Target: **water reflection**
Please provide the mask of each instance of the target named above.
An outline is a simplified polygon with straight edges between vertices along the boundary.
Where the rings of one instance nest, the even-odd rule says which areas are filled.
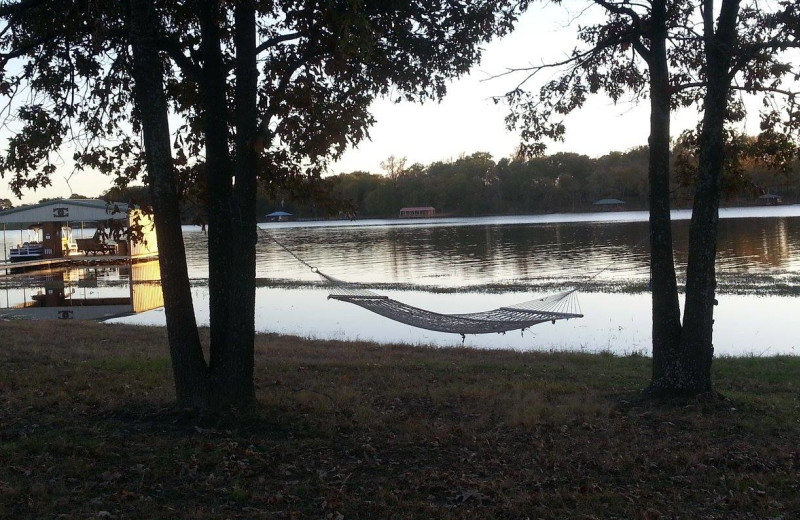
[[[616,222],[577,221],[559,222],[528,222],[521,218],[511,222],[499,222],[495,219],[450,219],[453,224],[409,225],[374,224],[358,226],[353,224],[275,225],[265,226],[266,230],[306,260],[328,273],[353,282],[407,284],[448,287],[465,287],[490,284],[566,282],[574,283],[603,271],[601,278],[611,283],[646,281],[649,276],[648,226],[645,213],[637,213],[645,219]],[[800,274],[800,217],[754,218],[742,209],[744,217],[721,219],[719,232],[718,263],[720,275],[774,275],[782,273]],[[257,249],[257,276],[263,279],[315,280],[314,276],[268,239],[262,238]],[[198,231],[188,229],[185,238],[192,277],[207,277],[206,236]],[[689,220],[676,220],[674,230],[678,275],[682,276],[687,258]]]
[[[148,311],[163,306],[158,262],[153,261],[129,265],[61,268],[45,271],[17,274],[4,277],[0,283],[0,316],[7,318],[46,319],[102,319],[114,316]]]
[[[763,221],[752,219],[744,219],[727,222],[725,227],[721,229],[720,246],[722,256],[728,260],[726,267],[734,267],[745,271],[775,268],[793,270],[797,270],[800,265],[800,246],[800,219],[777,218],[769,222],[770,226],[765,226]]]
[[[428,229],[400,229],[373,227],[364,229],[344,228],[327,230],[323,234],[315,228],[272,231],[276,237],[308,261],[345,279],[362,282],[383,282],[446,286],[463,286],[510,282],[538,281],[564,278],[579,279],[589,272],[601,270],[613,262],[616,270],[625,270],[632,276],[646,276],[647,247],[634,247],[646,232],[646,224],[632,223],[601,226],[583,223],[558,223],[560,224],[502,226],[493,224],[447,228],[439,227]],[[259,246],[258,277],[304,279],[294,260],[272,244],[262,242]]]

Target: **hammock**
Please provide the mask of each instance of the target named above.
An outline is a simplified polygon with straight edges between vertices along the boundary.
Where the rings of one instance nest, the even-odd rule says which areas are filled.
[[[509,306],[481,312],[461,314],[443,314],[415,307],[368,290],[363,289],[325,274],[306,262],[273,237],[269,237],[278,245],[326,281],[330,287],[328,298],[354,304],[392,320],[422,329],[463,335],[470,334],[501,333],[512,330],[525,329],[536,324],[583,317],[577,299],[577,289],[570,289],[559,293]]]
[[[443,314],[415,307],[365,289],[356,288],[317,271],[315,272],[332,284],[328,298],[351,303],[393,320],[419,328],[435,331],[460,334],[474,334],[497,333],[526,328],[544,322],[583,317],[579,308],[575,288],[560,293],[514,305],[476,313],[458,314]]]

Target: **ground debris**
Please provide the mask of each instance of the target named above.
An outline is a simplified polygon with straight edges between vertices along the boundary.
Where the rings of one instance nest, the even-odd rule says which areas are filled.
[[[0,518],[184,518],[199,519],[322,518],[339,520],[369,518],[584,518],[787,519],[800,509],[800,467],[797,378],[800,362],[797,358],[716,359],[716,384],[728,400],[663,403],[638,398],[649,374],[649,360],[640,356],[625,357],[414,348],[267,336],[258,337],[258,408],[245,414],[201,415],[171,408],[171,383],[162,330],[122,326],[107,345],[92,341],[115,333],[100,325],[43,332],[14,321],[6,337],[22,339],[0,351],[2,398],[0,420]],[[64,345],[40,346],[53,336],[64,337]]]

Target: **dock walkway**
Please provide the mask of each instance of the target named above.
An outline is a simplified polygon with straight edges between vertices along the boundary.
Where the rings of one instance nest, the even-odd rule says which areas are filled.
[[[159,258],[157,252],[149,255],[143,255],[132,258],[124,255],[71,255],[67,257],[53,258],[18,262],[0,261],[0,277],[9,275],[11,270],[17,270],[39,268],[46,268],[78,266],[89,265],[113,265],[142,262]]]

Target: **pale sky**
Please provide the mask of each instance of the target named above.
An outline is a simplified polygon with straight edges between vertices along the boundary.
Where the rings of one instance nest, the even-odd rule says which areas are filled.
[[[386,100],[377,101],[372,108],[377,121],[370,131],[371,140],[364,141],[357,148],[348,150],[332,168],[332,173],[344,173],[359,170],[381,173],[380,163],[391,155],[407,158],[407,165],[454,159],[463,153],[488,152],[497,160],[511,155],[518,144],[518,137],[505,129],[506,106],[493,104],[490,97],[505,93],[520,80],[515,77],[488,79],[493,75],[504,72],[507,67],[517,67],[563,59],[575,44],[575,27],[567,27],[574,14],[555,4],[537,4],[522,17],[516,30],[505,38],[487,44],[480,64],[475,66],[469,75],[452,82],[443,102],[420,105],[409,103],[396,104]],[[613,105],[608,99],[598,96],[590,99],[584,108],[567,119],[567,132],[565,142],[552,144],[549,152],[570,151],[596,157],[615,150],[622,151],[647,143],[648,113],[646,100],[640,107],[627,103]],[[21,202],[33,203],[44,197],[68,197],[73,192],[92,197],[97,196],[111,186],[111,178],[95,172],[77,172],[69,179],[69,187],[65,178],[72,170],[66,163],[52,179],[53,187],[26,192]],[[677,136],[681,130],[695,125],[698,117],[694,109],[674,115],[672,136]],[[7,187],[7,180],[0,180],[0,198],[11,198],[15,205],[20,204]],[[539,81],[551,78],[546,72]],[[588,24],[585,14],[580,21]]]

